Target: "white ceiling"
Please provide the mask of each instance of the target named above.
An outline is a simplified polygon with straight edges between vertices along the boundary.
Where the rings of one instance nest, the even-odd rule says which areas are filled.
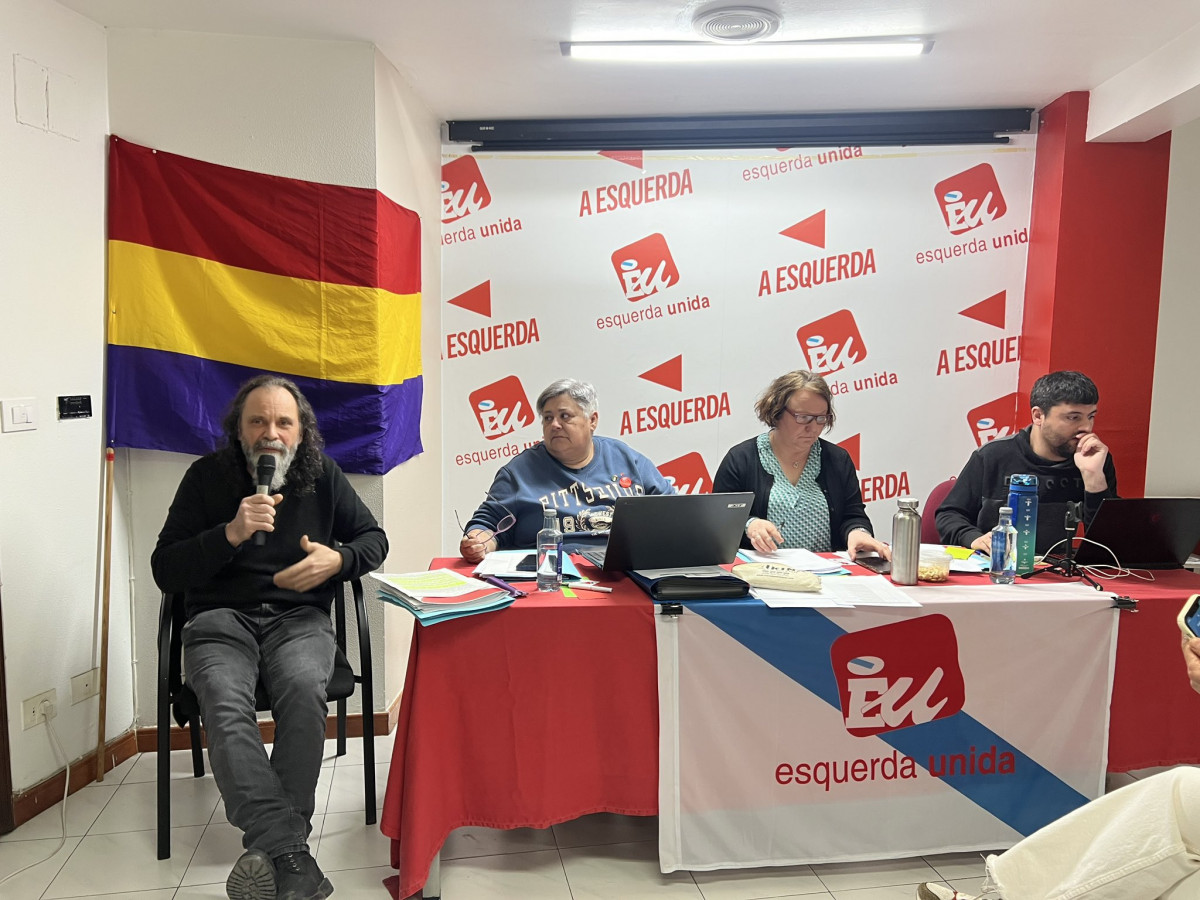
[[[629,115],[664,115],[1044,105],[1066,91],[1094,89],[1190,31],[1200,40],[1200,0],[751,0],[671,2],[662,0],[215,0],[60,0],[63,4],[106,26],[288,37],[359,40],[375,44],[442,119]],[[792,40],[868,35],[921,34],[936,40],[931,53],[913,60],[664,66],[632,66],[562,58],[560,40],[692,39],[691,21],[697,13],[728,5],[756,5],[779,11],[784,21],[776,39]]]

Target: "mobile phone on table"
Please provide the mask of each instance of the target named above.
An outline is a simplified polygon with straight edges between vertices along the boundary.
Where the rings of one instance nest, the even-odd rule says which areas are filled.
[[[1177,618],[1181,631],[1186,638],[1200,637],[1200,594],[1193,594],[1186,601]]]
[[[532,553],[524,557],[515,567],[516,571],[521,572],[536,572],[536,554]]]
[[[873,555],[866,555],[856,556],[853,561],[857,565],[864,567],[877,574],[886,574],[890,573],[891,569],[890,561],[881,556],[872,554]]]

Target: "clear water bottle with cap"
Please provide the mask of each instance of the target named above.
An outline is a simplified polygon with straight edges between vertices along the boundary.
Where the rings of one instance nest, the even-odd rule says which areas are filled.
[[[912,585],[917,584],[920,555],[921,516],[918,511],[919,500],[911,498],[898,498],[898,509],[893,518],[892,542],[891,579],[895,584]]]
[[[1017,532],[1012,523],[1013,509],[1005,505],[999,509],[999,522],[991,532],[991,543],[989,576],[992,583],[999,584],[1011,584],[1015,582],[1017,549]]]
[[[562,551],[563,535],[558,526],[556,511],[544,509],[543,528],[538,532],[536,541],[537,561],[537,590],[542,591],[559,591],[562,585]]]

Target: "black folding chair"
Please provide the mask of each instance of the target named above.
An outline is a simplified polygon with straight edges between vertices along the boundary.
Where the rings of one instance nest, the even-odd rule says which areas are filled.
[[[181,633],[185,619],[183,594],[163,594],[158,629],[157,768],[158,860],[170,858],[170,724],[172,716],[180,726],[189,728],[194,774],[197,779],[205,774],[199,705],[194,692],[183,682],[181,660]],[[337,702],[337,757],[346,755],[347,721],[347,700],[359,683],[362,709],[365,807],[367,825],[376,823],[372,669],[369,632],[360,579],[347,582],[351,590],[358,630],[359,670],[356,675],[346,656],[346,589],[336,590],[333,611],[336,645],[334,671],[327,688],[327,702]],[[271,709],[261,680],[256,688],[256,709],[262,711]]]

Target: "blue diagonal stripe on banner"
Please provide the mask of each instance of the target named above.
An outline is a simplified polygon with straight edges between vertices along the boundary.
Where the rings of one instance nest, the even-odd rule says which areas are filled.
[[[940,755],[947,746],[975,747],[981,754],[994,745],[997,753],[1009,752],[1015,756],[1017,771],[1022,773],[1028,790],[1014,793],[1003,778],[985,775],[943,775],[938,778],[1024,836],[1088,802],[1087,798],[1027,755],[964,712],[875,736],[924,767],[932,754]],[[813,609],[774,610],[762,604],[751,604],[740,601],[707,601],[683,604],[691,611],[701,616],[793,680],[840,711],[839,689],[830,664],[830,650],[835,640],[847,632]]]

